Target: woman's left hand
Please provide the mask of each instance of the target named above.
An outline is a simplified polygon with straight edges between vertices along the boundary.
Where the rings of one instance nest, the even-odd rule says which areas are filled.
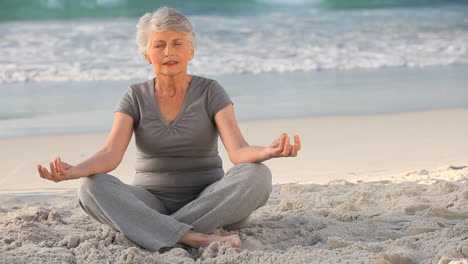
[[[299,135],[295,135],[294,138],[294,145],[291,145],[289,136],[285,133],[283,133],[279,138],[272,142],[273,143],[268,146],[269,155],[271,158],[282,157],[296,157],[301,147]]]

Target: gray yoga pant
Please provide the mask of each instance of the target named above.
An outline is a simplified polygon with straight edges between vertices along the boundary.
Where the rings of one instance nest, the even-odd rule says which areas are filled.
[[[222,179],[208,186],[193,200],[189,202],[174,213],[169,212],[166,205],[169,201],[160,199],[156,196],[142,187],[125,184],[115,177],[108,174],[102,173],[83,178],[78,191],[79,203],[86,213],[98,221],[122,232],[125,237],[142,247],[151,250],[156,251],[163,247],[169,247],[175,245],[186,232],[191,229],[198,232],[209,234],[219,227],[227,229],[236,229],[241,227],[252,212],[266,203],[272,190],[271,173],[267,166],[261,163],[243,163],[231,168]]]

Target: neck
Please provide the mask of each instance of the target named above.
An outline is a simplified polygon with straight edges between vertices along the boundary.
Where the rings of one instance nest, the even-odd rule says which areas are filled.
[[[181,92],[185,92],[187,89],[191,79],[191,76],[184,73],[185,74],[180,74],[172,76],[166,76],[159,74],[157,74],[155,85],[154,89],[157,94],[163,95],[167,95],[171,97]]]

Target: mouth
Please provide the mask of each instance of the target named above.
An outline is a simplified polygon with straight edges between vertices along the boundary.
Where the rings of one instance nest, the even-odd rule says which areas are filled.
[[[174,61],[168,61],[164,63],[163,64],[163,65],[168,66],[170,66],[178,64],[178,62]]]

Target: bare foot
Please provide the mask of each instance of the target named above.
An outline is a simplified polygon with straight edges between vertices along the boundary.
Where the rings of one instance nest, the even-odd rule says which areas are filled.
[[[238,235],[224,236],[209,235],[202,233],[196,232],[192,230],[189,230],[189,231],[185,233],[179,241],[179,242],[195,248],[204,247],[205,247],[214,242],[226,242],[230,243],[234,246],[239,249],[241,246],[241,241]]]

